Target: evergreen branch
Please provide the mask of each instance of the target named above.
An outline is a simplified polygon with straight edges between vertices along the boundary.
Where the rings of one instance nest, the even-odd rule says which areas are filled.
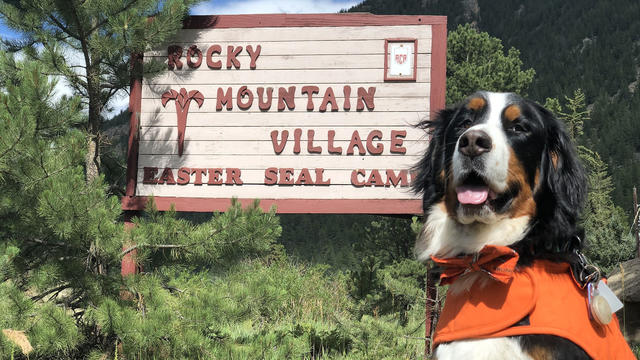
[[[8,154],[14,150],[16,146],[20,143],[24,134],[24,126],[20,127],[20,132],[18,137],[14,143],[1,154],[0,155],[0,159],[1,159]],[[13,115],[7,105],[6,107],[9,114]]]
[[[431,339],[428,339],[424,337],[417,337],[405,335],[404,334],[403,338],[408,339],[420,340],[425,341],[431,341]]]
[[[89,35],[93,33],[96,30],[107,23],[109,18],[114,17],[125,11],[129,10],[137,1],[138,0],[133,0],[124,6],[114,13],[108,15],[101,21],[88,30],[87,34]]]
[[[59,292],[67,288],[71,287],[70,284],[65,284],[49,290],[48,290],[41,294],[31,297],[32,302],[33,301],[38,301],[51,294],[56,292],[60,293]]]
[[[120,255],[122,257],[135,250],[138,248],[146,247],[153,248],[158,248],[162,249],[167,248],[185,248],[196,245],[196,243],[191,244],[178,245],[170,244],[160,244],[156,245],[146,244],[138,244],[130,247],[123,251]]]
[[[71,37],[75,39],[80,40],[80,38],[79,34],[75,34],[52,14],[49,14],[49,19],[59,28],[65,33],[69,35]]]
[[[47,246],[57,246],[64,247],[69,246],[69,245],[63,242],[49,242],[39,239],[36,238],[32,239],[27,239],[25,240],[31,242]]]

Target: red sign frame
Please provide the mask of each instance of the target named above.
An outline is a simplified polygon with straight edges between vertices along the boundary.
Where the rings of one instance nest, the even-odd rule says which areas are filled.
[[[432,43],[431,56],[429,110],[432,115],[445,106],[446,66],[446,27],[447,21],[445,16],[423,16],[356,14],[289,14],[243,15],[192,16],[185,20],[183,29],[290,27],[303,27],[399,25],[432,25]],[[261,199],[260,206],[266,210],[276,204],[278,213],[395,214],[422,214],[422,201],[418,199],[280,199]],[[139,125],[142,97],[142,78],[132,78],[129,103],[130,119],[129,138],[128,143],[126,193],[122,200],[122,210],[143,210],[149,199],[144,196],[136,196],[137,168],[139,144]],[[178,211],[208,212],[217,211],[225,211],[230,205],[231,199],[202,198],[194,197],[161,197],[155,196],[154,201],[158,210],[169,210],[172,206]],[[132,67],[142,67],[142,55],[132,58]],[[253,203],[254,199],[238,199],[244,206]]]

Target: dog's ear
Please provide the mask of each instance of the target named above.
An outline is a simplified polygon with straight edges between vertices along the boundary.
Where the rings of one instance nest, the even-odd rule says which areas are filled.
[[[536,195],[536,202],[538,206],[538,219],[546,225],[542,227],[553,233],[544,234],[545,239],[544,244],[545,250],[556,252],[574,250],[567,247],[574,247],[567,242],[567,235],[571,236],[578,233],[577,225],[587,192],[587,179],[574,145],[565,130],[563,124],[559,121],[546,109],[538,107],[544,122],[547,142],[542,157],[540,167],[540,183]]]
[[[445,172],[444,165],[444,158],[445,130],[457,111],[456,109],[446,109],[439,112],[433,120],[426,120],[418,124],[417,127],[427,130],[429,137],[429,144],[425,154],[418,164],[413,167],[412,172],[414,174],[412,186],[414,192],[423,195],[423,210],[427,211],[430,206],[444,195]]]

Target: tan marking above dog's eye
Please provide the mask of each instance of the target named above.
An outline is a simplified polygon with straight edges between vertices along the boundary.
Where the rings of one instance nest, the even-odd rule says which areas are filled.
[[[519,106],[515,105],[510,105],[505,109],[504,114],[505,119],[511,122],[515,120],[520,117],[521,113],[521,110]]]
[[[477,111],[483,109],[486,105],[486,100],[481,97],[475,97],[470,100],[467,106],[471,110]]]

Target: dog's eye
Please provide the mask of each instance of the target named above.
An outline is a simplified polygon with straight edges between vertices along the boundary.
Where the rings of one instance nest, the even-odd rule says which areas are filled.
[[[463,129],[467,129],[471,127],[473,123],[474,122],[470,119],[465,119],[459,124],[459,128]]]
[[[514,133],[525,133],[529,132],[529,130],[527,126],[521,123],[513,123],[512,126],[509,127],[508,130]]]

